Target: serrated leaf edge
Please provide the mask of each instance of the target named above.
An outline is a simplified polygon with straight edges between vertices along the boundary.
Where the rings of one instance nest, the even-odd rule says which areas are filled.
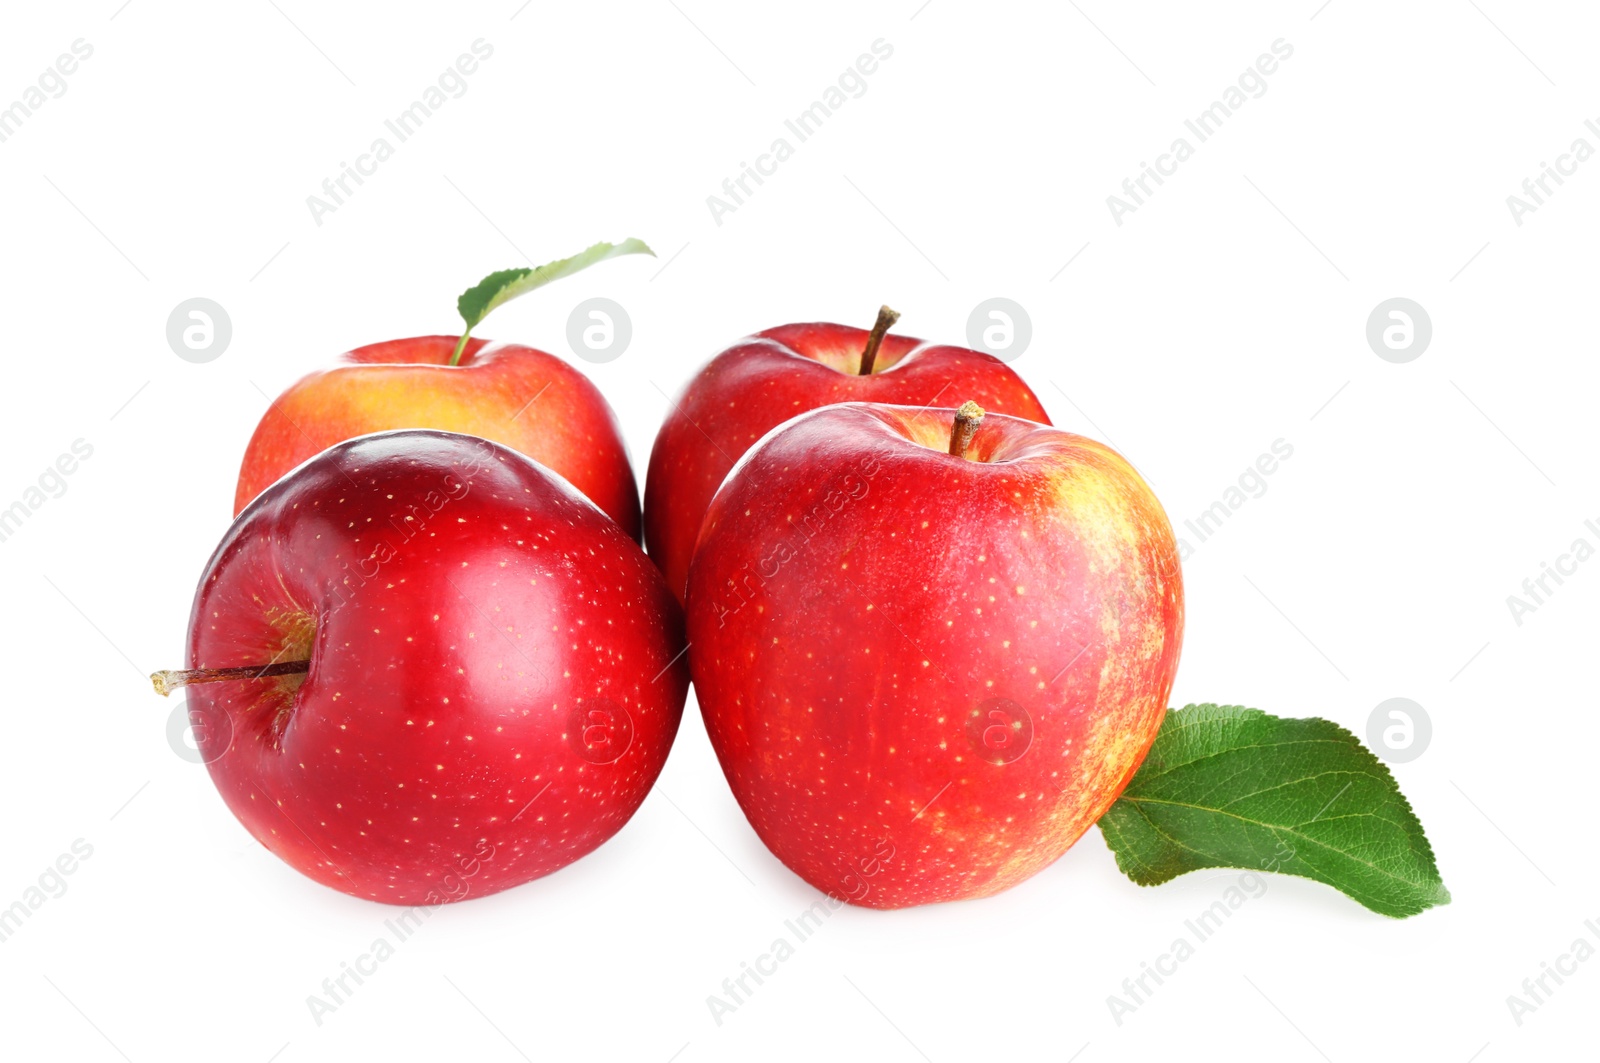
[[[1355,734],[1336,722],[1320,717],[1283,717],[1243,705],[1223,705],[1216,703],[1192,703],[1175,710],[1169,710],[1168,718],[1181,717],[1175,729],[1157,736],[1157,740],[1202,724],[1226,719],[1219,714],[1233,709],[1249,718],[1321,724],[1333,729],[1336,737],[1294,740],[1282,743],[1270,743],[1235,747],[1171,765],[1161,764],[1156,771],[1156,776],[1240,749],[1261,748],[1316,742],[1339,742],[1356,747],[1370,755],[1377,772],[1347,772],[1379,780],[1387,784],[1387,791],[1399,800],[1400,808],[1415,827],[1415,842],[1413,848],[1433,870],[1435,880],[1432,898],[1421,898],[1413,910],[1406,911],[1406,915],[1414,915],[1433,907],[1450,903],[1452,898],[1438,869],[1436,856],[1425,829],[1411,804],[1386,764],[1363,745]],[[1126,801],[1150,827],[1152,831],[1177,847],[1211,860],[1219,858],[1178,839],[1160,829],[1140,805],[1141,801],[1221,814],[1262,829],[1276,837],[1283,831],[1298,831],[1298,827],[1286,828],[1264,823],[1217,808],[1212,808],[1167,800],[1131,798],[1123,794],[1111,807]],[[1117,828],[1106,829],[1103,816],[1101,822],[1101,835],[1123,874],[1140,886],[1157,886],[1202,869],[1198,868],[1166,876],[1143,879],[1128,864],[1134,863],[1148,872],[1162,873],[1151,865],[1133,859],[1131,855],[1125,861],[1123,852],[1113,845],[1108,833],[1118,833]],[[1298,841],[1302,836],[1307,843],[1363,865],[1394,881],[1415,889],[1427,886],[1427,882],[1415,883],[1377,867],[1369,862],[1347,854],[1313,838],[1294,833],[1293,837]],[[1287,874],[1319,882],[1342,893],[1380,915],[1388,915],[1336,886],[1289,869],[1267,872],[1262,869],[1245,868],[1240,870]],[[1225,860],[1211,868],[1234,866],[1233,862]],[[1184,715],[1191,710],[1200,710],[1192,720]],[[1405,911],[1413,906],[1397,904],[1396,910]],[[1216,715],[1202,710],[1217,710]]]

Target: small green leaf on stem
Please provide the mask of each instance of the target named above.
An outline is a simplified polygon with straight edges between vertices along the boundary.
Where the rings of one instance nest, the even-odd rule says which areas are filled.
[[[553,281],[570,275],[601,261],[623,255],[640,253],[654,256],[654,252],[639,239],[629,238],[617,244],[601,242],[576,255],[534,268],[522,268],[498,271],[490,274],[458,297],[458,310],[467,327],[456,347],[449,364],[457,366],[472,331],[491,311],[508,301]]]
[[[1201,868],[1243,868],[1295,874],[1333,886],[1375,912],[1400,919],[1450,901],[1422,827],[1386,766],[1344,728],[1320,718],[1288,719],[1237,706],[1200,704],[1169,712],[1147,757],[1123,795],[1098,822],[1121,870],[1139,885],[1156,885]]]

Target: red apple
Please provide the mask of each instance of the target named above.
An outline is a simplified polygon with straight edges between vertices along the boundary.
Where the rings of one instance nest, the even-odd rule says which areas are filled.
[[[189,705],[199,748],[228,807],[263,845],[316,881],[356,896],[402,905],[434,904],[492,893],[556,871],[604,843],[634,814],[661,770],[680,720],[687,687],[681,612],[655,566],[621,529],[565,481],[507,447],[452,433],[412,430],[365,436],[333,446],[270,487],[233,523],[202,575],[189,624],[188,670],[153,676],[159,691],[190,683]]]
[[[334,443],[368,433],[407,428],[431,428],[474,435],[510,446],[558,473],[603,510],[637,542],[640,534],[638,491],[615,416],[602,395],[587,378],[556,357],[530,347],[470,339],[472,330],[491,312],[504,303],[604,260],[626,255],[654,253],[642,242],[632,238],[613,244],[600,242],[576,255],[534,268],[526,267],[492,273],[460,295],[456,304],[466,328],[459,338],[428,336],[369,345],[344,354],[342,365],[305,376],[276,400],[260,422],[245,454],[236,488],[235,514],[283,474]]]
[[[1128,461],[1100,443],[1019,418],[989,415],[969,404],[958,410],[852,403],[803,414],[763,440],[727,479],[707,514],[691,567],[687,615],[693,679],[710,739],[737,799],[758,835],[781,861],[820,891],[867,907],[890,908],[990,895],[1021,882],[1059,858],[1116,799],[1145,756],[1163,718],[1179,657],[1184,604],[1174,536],[1160,504]]]
[[[468,341],[458,364],[449,364],[458,338],[440,335],[388,341],[359,348],[342,355],[338,366],[306,375],[277,398],[257,426],[242,462],[235,498],[236,514],[283,474],[334,443],[368,433],[403,428],[433,428],[483,437],[513,448],[562,475],[637,540],[640,528],[638,490],[614,412],[591,381],[559,358],[531,347],[473,339]]]
[[[696,538],[712,497],[738,459],[767,432],[800,413],[836,402],[868,401],[930,406],[971,399],[990,409],[1049,424],[1048,416],[1032,391],[1008,365],[986,353],[885,333],[899,316],[885,306],[873,330],[824,323],[783,325],[746,338],[716,356],[694,377],[675,402],[653,445],[646,482],[644,517],[646,545],[677,595],[683,595]]]

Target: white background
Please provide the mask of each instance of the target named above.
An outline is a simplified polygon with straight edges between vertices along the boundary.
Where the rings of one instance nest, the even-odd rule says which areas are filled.
[[[196,3],[106,0],[13,8],[0,35],[0,102],[15,98],[78,37],[95,53],[0,150],[0,278],[8,334],[0,507],[15,501],[79,437],[95,453],[0,551],[7,685],[0,907],[11,904],[79,837],[94,853],[0,950],[4,1055],[92,1060],[533,1059],[1162,1059],[1178,1053],[1295,1059],[1532,1059],[1590,1051],[1600,963],[1588,962],[1518,1027],[1505,1000],[1600,917],[1592,834],[1596,561],[1516,625],[1505,600],[1600,518],[1594,475],[1594,255],[1600,162],[1587,163],[1518,227],[1505,200],[1600,117],[1594,13],[1577,5],[1346,0],[1140,8],[921,0],[774,6],[685,0],[620,5]],[[610,262],[502,310],[480,331],[568,356],[566,314],[587,296],[616,298],[633,317],[633,346],[616,362],[585,367],[619,412],[640,475],[670,394],[710,355],[746,332],[798,319],[869,324],[880,301],[902,310],[904,333],[962,343],[970,309],[997,294],[1028,308],[1034,339],[1015,363],[1060,426],[1110,440],[1143,470],[1181,531],[1280,437],[1295,453],[1186,565],[1188,627],[1174,703],[1217,700],[1336,720],[1361,734],[1380,700],[1415,698],[1434,722],[1431,746],[1394,772],[1428,830],[1455,903],[1397,923],[1317,884],[1279,876],[1119,1027],[1105,1002],[1232,881],[1214,872],[1143,890],[1124,880],[1095,831],[1046,872],[1001,897],[890,913],[843,909],[720,1027],[705,1001],[818,896],[770,856],[744,821],[717,768],[692,699],[662,780],[631,824],[594,855],[538,883],[440,911],[320,1027],[305,999],[377,938],[390,911],[311,883],[257,845],[228,813],[202,769],[175,755],[144,673],[180,664],[193,581],[227,526],[238,460],[269,395],[353,345],[457,328],[454,297],[488,270],[543,261],[634,234],[661,255]],[[480,36],[494,57],[339,210],[314,224],[306,200]],[[894,55],[745,205],[716,224],[705,202],[880,37]],[[1248,103],[1120,227],[1105,202],[1280,37],[1295,50]],[[168,312],[194,295],[218,300],[233,319],[232,346],[208,365],[180,361],[164,339]],[[1363,336],[1369,312],[1395,295],[1418,300],[1433,318],[1432,345],[1407,365],[1380,360]]]

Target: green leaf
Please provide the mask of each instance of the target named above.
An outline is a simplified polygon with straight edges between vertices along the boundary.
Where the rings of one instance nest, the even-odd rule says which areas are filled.
[[[458,309],[469,331],[477,325],[494,309],[510,300],[551,282],[568,276],[606,259],[634,253],[655,254],[642,241],[630,238],[619,244],[597,243],[579,254],[534,268],[523,268],[497,271],[488,275],[476,285],[462,293],[458,300]]]
[[[1169,712],[1147,757],[1121,797],[1098,823],[1120,869],[1139,885],[1157,885],[1194,870],[1218,867],[1273,871],[1310,878],[1335,887],[1375,912],[1400,919],[1450,901],[1423,829],[1387,768],[1346,729],[1320,718],[1289,719],[1242,707],[1200,704]]]
[[[629,238],[616,245],[601,242],[576,255],[537,267],[503,270],[492,273],[459,296],[457,306],[467,328],[450,363],[456,364],[472,330],[494,309],[510,300],[558,279],[568,276],[604,260],[628,254],[646,254],[654,256],[654,252],[641,240]]]

